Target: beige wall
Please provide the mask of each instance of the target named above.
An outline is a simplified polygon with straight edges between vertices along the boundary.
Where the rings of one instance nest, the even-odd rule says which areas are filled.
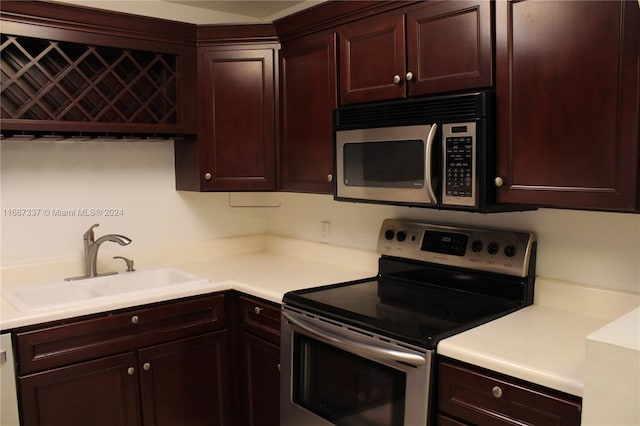
[[[640,293],[640,215],[547,209],[530,212],[484,214],[337,202],[327,195],[282,193],[232,194],[231,205],[280,205],[280,207],[229,207],[229,193],[195,193],[175,191],[172,142],[146,143],[83,142],[79,143],[5,142],[1,144],[2,264],[7,265],[82,255],[82,233],[93,223],[101,223],[95,234],[122,233],[132,238],[136,248],[140,248],[266,232],[311,241],[322,241],[321,221],[330,221],[330,244],[375,250],[380,224],[385,217],[401,217],[447,223],[520,229],[537,232],[539,243],[537,269],[538,275],[596,286]],[[44,209],[74,210],[79,208],[122,209],[122,217],[83,217],[43,216]],[[38,208],[42,210],[36,217],[16,217],[5,213],[12,208]]]

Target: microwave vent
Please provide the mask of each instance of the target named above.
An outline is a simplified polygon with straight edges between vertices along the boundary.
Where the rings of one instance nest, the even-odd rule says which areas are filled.
[[[417,99],[383,102],[342,107],[335,110],[334,125],[336,129],[344,129],[368,127],[381,127],[403,125],[423,124],[435,121],[458,121],[468,119],[475,119],[492,115],[489,110],[494,107],[494,94],[491,90],[472,93]]]

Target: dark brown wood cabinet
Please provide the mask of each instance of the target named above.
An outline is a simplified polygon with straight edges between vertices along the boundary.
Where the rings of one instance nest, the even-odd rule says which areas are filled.
[[[197,106],[198,136],[189,136],[174,145],[176,177],[176,189],[198,191],[252,191],[275,190],[277,186],[276,165],[276,120],[277,54],[279,45],[272,25],[200,26],[198,30],[198,46],[197,91],[191,99]]]
[[[166,425],[182,424],[185,418],[194,424],[229,425],[229,380],[227,368],[228,350],[224,301],[222,293],[186,299],[75,320],[67,320],[16,330],[18,357],[18,382],[23,426],[46,425],[84,426],[88,424],[107,425]]]
[[[227,331],[221,330],[144,348],[138,351],[139,363],[142,367],[140,378],[143,425],[163,426],[188,425],[226,425],[231,424],[228,411],[230,394],[228,386],[229,381]]]
[[[343,26],[338,30],[340,47],[340,103],[345,104],[401,98],[487,87],[491,87],[493,83],[493,62],[491,13],[492,1],[468,1],[425,2],[418,5],[356,21]]]
[[[130,352],[65,366],[25,376],[19,378],[22,425],[54,426],[58,425],[135,426],[140,424],[140,414],[137,402],[138,396],[138,385],[136,377],[128,372],[136,363],[135,354]]]
[[[206,190],[276,190],[275,163],[275,76],[274,71],[275,49],[260,49],[224,50],[213,48],[204,48],[199,53],[199,65],[198,69],[199,83],[198,99],[199,141],[202,151],[201,172],[202,187]]]
[[[279,143],[280,155],[280,189],[287,191],[326,193],[333,193],[333,110],[337,105],[337,84],[336,35],[332,32],[305,37],[283,44],[280,56],[280,69],[281,135]]]
[[[242,415],[241,424],[249,426],[279,426],[280,371],[280,306],[276,304],[257,298],[239,294],[237,304],[240,325],[239,336],[239,356],[242,381],[239,407],[242,407]]]
[[[55,132],[142,133],[188,133],[196,130],[195,105],[188,100],[195,89],[195,25],[146,18],[130,15],[35,1],[3,1],[0,10],[2,33],[0,48],[2,67],[2,104],[0,121],[3,131]]]
[[[558,426],[579,425],[581,417],[581,399],[575,397],[465,364],[441,359],[438,366],[438,425],[446,426],[461,425],[512,425],[533,424],[541,426],[549,425]]]
[[[622,1],[501,1],[496,3],[496,56],[498,151],[498,180],[497,200],[502,203],[516,203],[565,208],[623,211],[637,210],[639,197],[638,173],[640,89],[638,76],[640,72],[639,47],[640,10],[636,2]]]

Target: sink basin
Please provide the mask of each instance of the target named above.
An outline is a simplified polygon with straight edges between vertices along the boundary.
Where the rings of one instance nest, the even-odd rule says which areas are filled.
[[[100,296],[99,294],[90,288],[81,285],[71,284],[64,281],[59,282],[46,283],[35,287],[30,287],[13,291],[6,292],[3,296],[15,307],[21,311],[26,312],[38,311],[43,309],[54,308],[82,302]]]
[[[134,292],[155,292],[165,290],[176,290],[183,287],[208,283],[209,279],[178,270],[167,268],[162,268],[122,273],[74,281],[67,281],[61,280],[25,286],[4,292],[3,296],[9,303],[22,312],[33,312],[55,308],[66,307],[96,301],[103,301],[107,298],[114,299],[120,295],[130,294]]]
[[[199,277],[182,271],[171,269],[153,269],[155,270],[138,271],[100,277],[92,279],[81,280],[80,283],[94,290],[102,295],[112,295],[136,291],[140,291],[181,284],[190,284],[199,281],[205,282],[209,279]]]

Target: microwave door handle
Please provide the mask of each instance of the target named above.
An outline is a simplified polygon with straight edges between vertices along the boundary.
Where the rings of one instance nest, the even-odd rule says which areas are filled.
[[[435,122],[431,127],[427,138],[426,149],[426,157],[425,178],[427,189],[428,194],[430,198],[429,202],[436,204],[437,200],[434,192],[431,177],[432,151],[433,143],[437,129],[437,125]]]
[[[425,364],[426,360],[424,357],[414,354],[397,351],[345,340],[339,336],[325,331],[321,331],[313,327],[308,325],[301,320],[294,318],[286,312],[282,312],[282,316],[294,326],[304,331],[313,337],[323,342],[347,351],[368,357],[375,360],[384,361],[396,361],[416,366]]]

